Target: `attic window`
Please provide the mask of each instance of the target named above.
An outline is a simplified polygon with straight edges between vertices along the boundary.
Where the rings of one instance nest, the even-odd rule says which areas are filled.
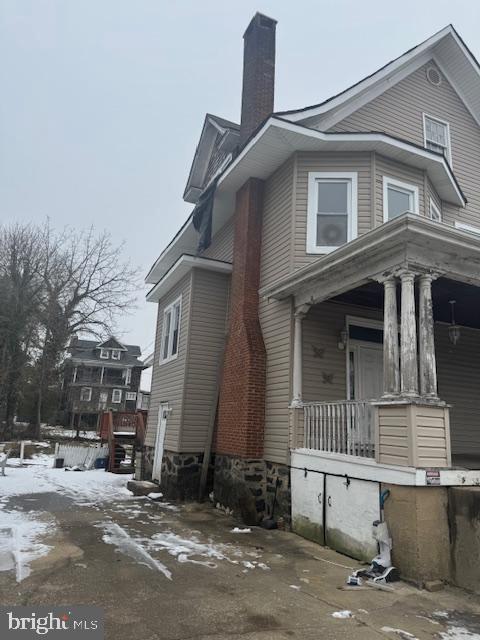
[[[449,123],[423,113],[424,129],[424,144],[427,149],[443,154],[451,165],[450,136]]]
[[[103,359],[109,359],[109,353],[108,349],[101,348],[100,351],[100,358]]]
[[[438,69],[434,66],[429,66],[426,70],[426,75],[427,79],[432,85],[437,86],[441,85],[442,81],[442,77]]]
[[[113,360],[120,360],[120,350],[118,349],[112,349],[111,356]]]

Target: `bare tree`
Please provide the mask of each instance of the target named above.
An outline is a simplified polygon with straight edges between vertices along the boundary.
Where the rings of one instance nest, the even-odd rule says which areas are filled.
[[[43,401],[47,389],[52,385],[58,385],[69,339],[76,333],[90,334],[101,338],[113,332],[119,316],[133,310],[136,289],[136,270],[121,260],[123,246],[115,246],[108,232],[96,234],[93,228],[85,232],[66,231],[56,235],[47,224],[40,228],[29,225],[0,229],[0,437],[4,437],[12,424],[27,364],[31,364],[34,372],[32,378],[36,387],[36,431],[39,436]]]

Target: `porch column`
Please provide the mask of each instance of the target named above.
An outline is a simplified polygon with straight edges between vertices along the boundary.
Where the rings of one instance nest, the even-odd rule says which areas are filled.
[[[397,301],[396,294],[396,278],[393,276],[387,278],[383,281],[384,289],[384,328],[383,351],[384,385],[384,397],[398,396],[400,388],[399,355],[398,332]]]
[[[420,380],[420,392],[422,396],[433,398],[437,398],[437,382],[436,363],[434,341],[434,328],[431,285],[434,278],[433,274],[422,274],[419,278],[419,358]]]
[[[300,406],[302,401],[302,392],[303,382],[302,378],[303,358],[302,321],[308,311],[309,307],[308,305],[303,305],[295,309],[294,316],[294,337],[292,387],[292,394],[293,396],[291,406],[296,407]]]
[[[414,288],[415,274],[409,271],[405,271],[400,274],[401,282],[401,394],[407,396],[418,396],[418,391],[417,339],[415,311],[415,303]]]

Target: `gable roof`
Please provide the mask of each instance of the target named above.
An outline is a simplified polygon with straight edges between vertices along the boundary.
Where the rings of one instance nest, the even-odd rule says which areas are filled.
[[[106,341],[97,344],[97,348],[104,348],[106,349],[111,348],[123,351],[127,351],[127,348],[114,337],[110,336]]]
[[[319,126],[325,129],[330,127],[382,93],[430,60],[435,62],[448,81],[455,89],[475,120],[480,124],[480,65],[451,23],[433,35],[348,88],[320,103],[298,109],[279,112],[275,114],[292,121],[303,121],[317,117]]]
[[[208,182],[209,177],[208,173],[211,166],[212,156],[221,149],[221,153],[219,158],[221,166],[223,160],[228,157],[238,144],[239,136],[239,125],[223,118],[210,114],[206,114],[200,138],[196,148],[184,193],[184,198],[187,202],[196,203],[200,195]]]

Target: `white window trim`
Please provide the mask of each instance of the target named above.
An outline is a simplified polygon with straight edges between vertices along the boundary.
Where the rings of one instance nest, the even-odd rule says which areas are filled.
[[[90,402],[92,397],[92,388],[88,387],[83,387],[81,388],[80,397],[80,401],[83,402]],[[83,392],[85,391],[88,390],[88,399],[83,398]]]
[[[413,193],[413,209],[412,213],[419,214],[419,187],[388,176],[383,176],[383,218],[384,222],[389,222],[388,209],[388,186],[398,187],[398,188],[409,191]]]
[[[100,348],[100,358],[103,359],[109,359],[109,354],[108,349],[102,348]]]
[[[446,126],[447,142],[447,155],[445,156],[451,168],[453,167],[451,153],[451,144],[450,127],[449,122],[442,120],[442,119],[424,112],[422,113],[423,125],[424,142],[424,146],[427,150],[426,122],[426,118],[430,119]]]
[[[118,349],[112,349],[111,352],[111,356],[112,360],[120,360],[121,356],[121,351]]]
[[[480,235],[480,227],[478,227],[471,225],[455,221],[455,228],[469,232],[476,235]]]
[[[122,390],[120,389],[113,389],[112,392],[112,403],[115,404],[120,404],[122,401]],[[115,399],[115,397],[118,397],[118,399]]]
[[[137,395],[136,392],[131,392],[127,391],[126,394],[126,400],[129,401],[134,401],[137,399]]]
[[[181,295],[171,303],[164,309],[163,314],[162,331],[160,343],[160,353],[159,364],[162,365],[175,360],[178,356],[179,350],[182,307],[182,297]],[[171,354],[173,343],[173,324],[171,325],[167,353],[167,357],[163,359],[163,349],[165,330],[165,319],[168,312],[173,310],[178,303],[179,307],[179,324],[178,328],[177,351],[175,354]],[[172,314],[172,321],[173,319],[173,312]]]
[[[431,220],[436,221],[438,221],[433,218],[432,217],[432,210],[435,211],[438,215],[438,220],[440,223],[442,220],[442,213],[440,208],[433,199],[431,196],[429,199],[429,216]]]
[[[125,379],[125,384],[130,384],[131,380],[132,371],[131,368],[127,368],[126,370]]]
[[[310,254],[324,254],[332,252],[339,247],[325,246],[319,246],[316,244],[317,232],[317,191],[316,186],[318,180],[339,179],[350,180],[350,212],[348,216],[347,237],[347,242],[356,238],[358,233],[358,172],[309,172],[308,177],[307,229],[306,246],[306,252]]]

